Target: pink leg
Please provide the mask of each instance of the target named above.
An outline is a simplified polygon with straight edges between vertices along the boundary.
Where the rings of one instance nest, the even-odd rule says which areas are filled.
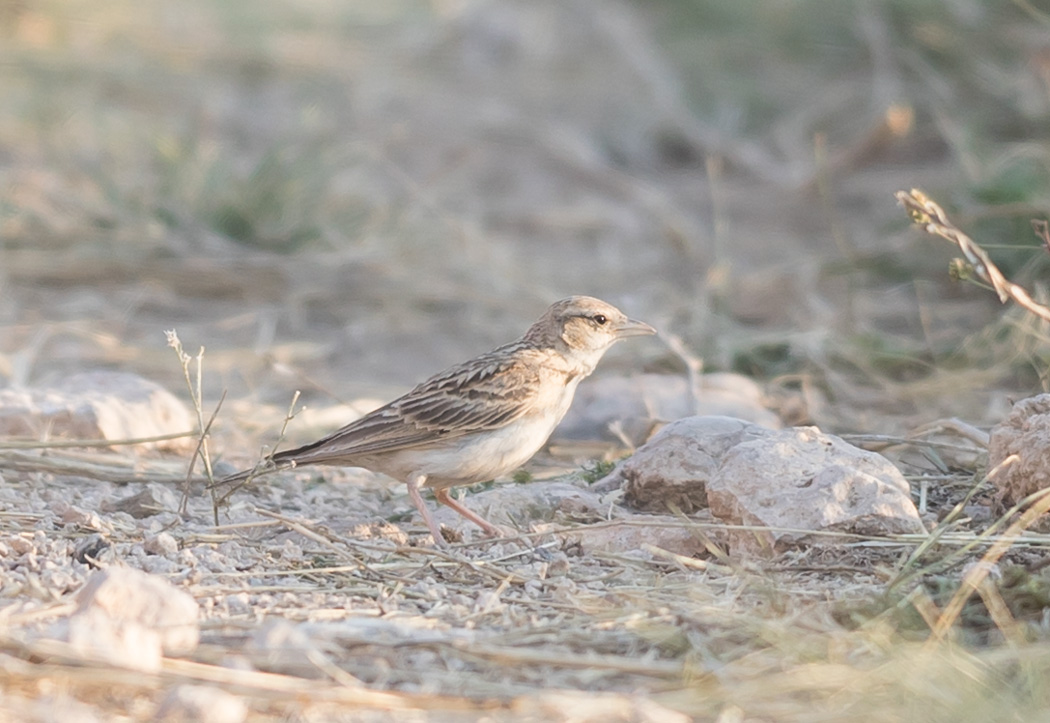
[[[446,544],[444,536],[441,534],[440,527],[435,521],[428,510],[420,493],[420,490],[426,481],[426,475],[422,474],[418,474],[410,478],[407,484],[410,497],[423,518],[433,537],[435,544],[440,545]]]
[[[434,495],[438,502],[449,507],[465,518],[482,528],[487,534],[493,537],[503,537],[502,531],[499,528],[452,499],[447,488],[434,489]]]

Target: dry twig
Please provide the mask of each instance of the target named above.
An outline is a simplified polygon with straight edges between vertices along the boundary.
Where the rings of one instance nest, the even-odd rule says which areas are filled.
[[[978,592],[985,581],[993,566],[1015,543],[1018,537],[1032,524],[1050,510],[1050,489],[1042,489],[1024,499],[1001,519],[1011,516],[1018,507],[1028,506],[1020,516],[970,569],[963,578],[960,585],[942,613],[931,633],[930,643],[941,640],[959,617],[966,603],[974,592]],[[1012,637],[1011,630],[1003,629],[1008,639]]]
[[[184,350],[175,330],[166,331],[168,346],[174,349],[179,359],[190,396],[197,416],[198,428],[198,436],[197,445],[192,455],[187,469],[183,497],[180,503],[179,514],[184,516],[187,508],[190,486],[196,461],[198,457],[202,460],[210,490],[213,486],[214,478],[211,459],[207,441],[211,426],[215,420],[226,396],[225,389],[207,423],[204,419],[203,408],[203,393],[202,389],[203,375],[202,361],[205,349],[201,347],[196,357],[190,357]],[[218,506],[213,494],[213,511],[215,524],[218,525]],[[195,380],[191,378],[190,365],[195,359],[196,365]]]
[[[939,236],[958,246],[965,257],[967,263],[979,278],[993,287],[1002,302],[1012,301],[1045,321],[1050,321],[1050,308],[1036,302],[1024,288],[1008,280],[991,260],[986,252],[951,222],[942,208],[918,189],[897,192],[896,198],[905,208],[910,217],[929,234]]]

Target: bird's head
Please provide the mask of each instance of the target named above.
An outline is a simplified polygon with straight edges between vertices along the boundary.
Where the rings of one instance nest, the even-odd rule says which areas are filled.
[[[647,324],[629,318],[614,306],[595,298],[586,296],[572,296],[554,303],[536,323],[526,332],[525,339],[532,342],[562,349],[569,353],[580,356],[585,363],[596,364],[601,355],[616,341],[628,337],[655,334],[656,330]]]

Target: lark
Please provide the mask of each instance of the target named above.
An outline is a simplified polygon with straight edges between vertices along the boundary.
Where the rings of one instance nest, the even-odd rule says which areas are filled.
[[[445,541],[420,492],[424,487],[432,490],[435,498],[495,537],[502,531],[449,496],[451,488],[492,480],[521,467],[544,445],[569,408],[578,384],[591,373],[612,344],[624,338],[657,333],[650,325],[629,318],[612,305],[590,296],[572,296],[552,304],[520,339],[434,375],[400,397],[309,445],[273,454],[258,467],[221,480],[220,484],[243,481],[263,472],[307,465],[330,465],[365,468],[406,482],[411,499],[438,544]]]

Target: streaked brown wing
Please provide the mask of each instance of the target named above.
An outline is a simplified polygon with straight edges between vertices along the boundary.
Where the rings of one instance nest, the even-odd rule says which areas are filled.
[[[414,447],[479,431],[499,428],[527,414],[539,393],[540,369],[535,359],[505,347],[435,375],[401,397],[353,422],[314,443],[274,455],[274,461],[316,462]]]

